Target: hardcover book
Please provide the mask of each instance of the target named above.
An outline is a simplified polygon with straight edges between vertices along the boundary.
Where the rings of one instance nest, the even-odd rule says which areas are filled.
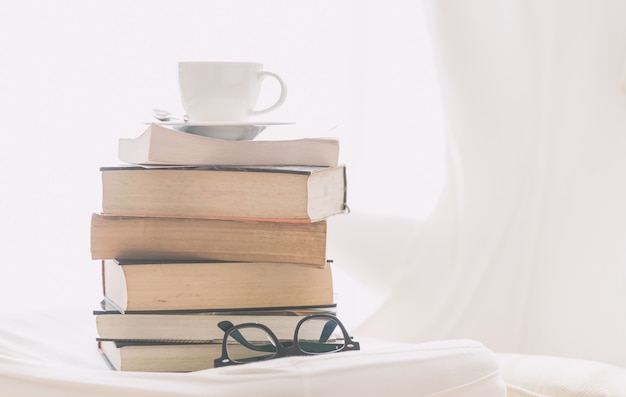
[[[296,222],[314,222],[346,211],[346,177],[345,166],[327,167],[287,166],[260,166],[256,167],[206,167],[162,168],[122,167],[102,167],[102,213],[110,215],[192,217],[289,221]]]
[[[326,263],[327,220],[309,223],[272,222],[192,218],[115,216],[93,213],[91,221],[91,251],[92,259],[112,259],[116,258],[146,260],[211,260],[295,263],[324,267]]]
[[[334,305],[333,283],[330,263],[321,268],[296,264],[253,262],[182,262],[103,260],[102,265],[103,292],[109,303],[121,312],[128,310],[201,310],[228,309],[267,309],[283,307]]]
[[[100,338],[115,340],[181,340],[201,342],[217,341],[221,342],[224,334],[217,324],[222,321],[227,320],[235,324],[248,323],[261,323],[267,326],[276,334],[278,338],[287,340],[293,337],[297,323],[303,318],[309,315],[322,313],[336,314],[336,305],[326,305],[324,306],[308,306],[267,309],[236,309],[208,310],[127,311],[123,314],[111,307],[107,310],[95,310],[93,313],[95,317],[97,331]]]
[[[188,372],[214,368],[214,360],[221,356],[222,348],[222,343],[208,343],[173,341],[124,341],[97,339],[98,350],[111,370],[124,371],[165,372]]]

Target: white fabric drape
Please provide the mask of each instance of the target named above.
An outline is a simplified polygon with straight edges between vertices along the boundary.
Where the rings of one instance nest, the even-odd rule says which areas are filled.
[[[408,250],[396,254],[380,273],[384,299],[379,310],[360,326],[359,332],[409,341],[461,337],[476,338],[496,351],[550,354],[585,358],[626,365],[626,143],[626,96],[621,88],[626,52],[626,1],[563,0],[509,1],[490,0],[426,1],[444,103],[448,153],[446,189],[437,211],[413,236],[404,235]],[[388,327],[399,322],[404,326]]]
[[[9,315],[0,315],[0,395],[14,397],[82,397],[87,396],[146,397],[281,396],[300,397],[318,396],[335,397],[352,395],[377,397],[382,396],[428,396],[455,397],[471,396],[502,397],[507,395],[496,356],[481,344],[471,340],[443,341],[413,345],[361,340],[363,350],[310,357],[296,356],[237,366],[210,369],[188,373],[163,373],[110,371],[98,354],[93,336],[96,332],[93,316],[86,310],[60,310],[46,312],[38,311]]]

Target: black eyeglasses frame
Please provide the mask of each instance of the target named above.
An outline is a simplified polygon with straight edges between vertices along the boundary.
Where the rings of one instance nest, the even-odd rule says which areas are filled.
[[[297,323],[293,336],[293,343],[287,346],[281,342],[271,329],[262,323],[242,323],[234,326],[230,321],[222,321],[218,325],[225,333],[223,338],[222,349],[222,356],[214,361],[215,368],[220,367],[245,364],[247,362],[240,362],[229,358],[227,341],[230,335],[241,344],[247,345],[245,338],[239,332],[240,329],[249,328],[255,328],[263,330],[272,340],[272,342],[276,349],[275,353],[270,357],[258,361],[265,361],[278,358],[293,356],[302,356],[317,355],[347,351],[353,351],[360,350],[360,344],[352,339],[342,322],[335,315],[324,313],[308,315],[303,318]],[[340,329],[343,335],[344,343],[341,348],[330,352],[323,352],[315,353],[302,350],[298,342],[298,337],[300,329],[303,324],[312,319],[326,319],[335,323]],[[253,350],[256,348],[247,346]]]

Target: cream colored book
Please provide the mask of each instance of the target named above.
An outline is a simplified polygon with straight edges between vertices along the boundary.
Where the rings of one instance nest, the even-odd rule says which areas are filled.
[[[102,213],[112,215],[186,217],[233,219],[248,219],[299,222],[315,222],[346,211],[346,187],[345,166],[326,167],[293,166],[203,167],[145,168],[137,166],[124,167],[102,167]]]
[[[111,370],[122,371],[163,372],[189,372],[213,368],[215,359],[221,357],[222,349],[222,343],[201,343],[170,341],[161,341],[157,342],[104,340],[98,339],[98,350]]]
[[[105,339],[114,340],[131,340],[154,341],[162,340],[179,341],[209,342],[214,341],[221,342],[224,332],[218,327],[218,323],[227,320],[235,324],[250,323],[261,323],[269,327],[279,339],[290,340],[293,336],[298,322],[307,316],[314,314],[337,314],[336,305],[287,307],[264,309],[236,309],[206,310],[126,311],[122,313],[107,304],[107,309],[95,310],[94,314],[98,336]]]
[[[123,260],[102,260],[103,291],[108,303],[121,312],[128,310],[142,311],[151,310],[205,310],[228,309],[265,309],[285,307],[333,305],[334,301],[332,274],[330,262],[322,268],[296,264],[254,262],[164,261],[124,261]]]
[[[139,136],[135,138],[123,138],[118,141],[118,158],[125,163],[148,165],[297,165],[320,166],[338,166],[339,148],[339,141],[335,138],[308,138],[289,140],[244,140],[238,141],[217,139],[193,134],[176,130],[170,127],[154,124],[150,124],[148,128]]]
[[[92,259],[110,259],[157,260],[161,259],[176,260],[210,260],[297,263],[321,267],[325,266],[326,258],[327,221],[307,223],[274,222],[193,218],[120,216],[94,214],[91,220],[91,249]]]

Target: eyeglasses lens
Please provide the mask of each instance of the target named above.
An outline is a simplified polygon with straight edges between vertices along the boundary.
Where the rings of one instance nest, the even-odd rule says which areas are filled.
[[[335,352],[341,350],[345,344],[343,333],[336,321],[328,318],[310,318],[302,323],[297,336],[297,344],[302,351],[309,354],[319,354]]]
[[[228,357],[235,362],[242,363],[246,363],[265,360],[273,358],[277,352],[277,347],[274,341],[266,331],[257,327],[252,326],[250,327],[242,327],[235,329],[229,333],[226,340]]]

